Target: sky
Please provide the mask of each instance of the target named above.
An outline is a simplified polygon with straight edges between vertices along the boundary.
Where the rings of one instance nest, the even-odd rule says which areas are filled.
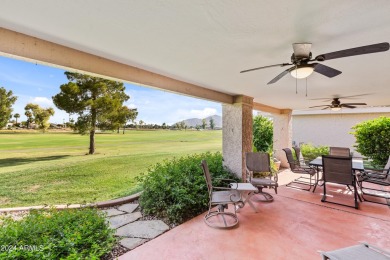
[[[69,121],[69,114],[55,107],[51,97],[60,92],[60,86],[68,82],[64,73],[65,71],[61,69],[0,56],[0,87],[4,87],[7,91],[11,90],[14,96],[17,96],[17,100],[13,107],[13,114],[18,113],[22,116],[18,121],[25,121],[26,119],[24,107],[29,103],[37,104],[45,108],[51,107],[55,110],[55,114],[50,119],[50,123],[61,123]],[[165,123],[170,125],[183,120],[191,118],[204,118],[213,115],[222,115],[222,109],[221,104],[217,103],[175,94],[168,92],[137,85],[125,83],[126,93],[131,98],[124,104],[130,108],[137,108],[138,114],[136,121],[142,120],[147,124],[160,124]],[[74,114],[72,117],[76,120],[77,118]]]

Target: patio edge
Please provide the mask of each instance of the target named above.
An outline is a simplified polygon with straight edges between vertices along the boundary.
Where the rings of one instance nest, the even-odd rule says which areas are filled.
[[[4,208],[0,208],[0,213],[12,212],[23,211],[29,211],[35,209],[49,209],[55,207],[53,208],[60,209],[70,209],[74,208],[91,207],[103,208],[108,207],[112,207],[123,204],[131,202],[138,199],[142,192],[141,192],[128,196],[116,199],[99,202],[95,203],[87,204],[80,204],[58,205],[50,205],[30,206],[24,207]]]

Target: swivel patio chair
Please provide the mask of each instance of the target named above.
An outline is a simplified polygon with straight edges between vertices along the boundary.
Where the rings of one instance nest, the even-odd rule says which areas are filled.
[[[268,193],[263,191],[263,188],[269,188],[274,189],[277,195],[278,179],[277,173],[272,172],[270,161],[270,157],[268,153],[260,152],[250,152],[246,154],[246,165],[247,181],[249,182],[259,190],[255,193],[263,196],[263,198],[259,198],[256,196],[256,200],[262,202],[271,202],[274,200],[272,195]],[[254,177],[254,174],[262,174],[264,177]],[[252,201],[255,198],[255,197],[252,197]]]
[[[361,244],[344,248],[339,249],[332,251],[324,252],[320,251],[323,260],[341,260],[339,259],[348,260],[390,260],[390,253],[384,250],[361,241]]]
[[[387,163],[384,169],[366,169],[359,177],[359,181],[362,194],[364,201],[372,202],[386,205],[390,205],[390,155],[387,162]],[[386,202],[384,203],[372,200],[367,198],[367,196],[372,196],[377,197],[384,198]],[[368,187],[362,186],[366,183],[372,186],[379,186],[378,188]]]
[[[350,149],[345,147],[329,147],[329,155],[339,156],[350,157]]]
[[[239,221],[236,212],[237,206],[242,207],[244,206],[242,198],[240,192],[235,189],[230,188],[226,187],[213,187],[212,181],[208,166],[206,160],[202,160],[201,165],[207,185],[209,198],[209,206],[208,213],[204,216],[204,220],[207,225],[211,227],[216,228],[224,229],[231,228],[237,225]],[[228,204],[232,204],[234,208],[234,212],[227,212],[224,210],[228,208]],[[219,180],[229,181],[230,183],[234,183],[234,180],[224,179]],[[213,211],[212,208],[217,205],[217,209]]]
[[[326,155],[322,155],[323,175],[324,186],[323,195],[321,202],[327,202],[335,204],[353,207],[348,205],[334,202],[326,201],[326,184],[329,183],[341,184],[354,187],[354,208],[358,210],[358,194],[357,190],[356,181],[352,167],[352,157],[338,156]]]
[[[297,160],[294,160],[293,155],[291,149],[287,148],[284,148],[283,151],[285,152],[287,160],[289,164],[290,168],[293,173],[296,173],[305,176],[301,176],[286,185],[288,187],[292,187],[298,189],[310,191],[312,186],[313,187],[314,187],[313,193],[314,192],[316,184],[316,175],[317,173],[315,169],[309,166],[303,165]],[[306,189],[299,186],[293,184],[306,185],[310,187]],[[314,182],[311,181],[314,176]]]

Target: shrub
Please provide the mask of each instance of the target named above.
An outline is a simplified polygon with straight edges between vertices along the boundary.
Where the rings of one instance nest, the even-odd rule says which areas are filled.
[[[110,229],[103,215],[97,209],[85,208],[81,209],[55,210],[57,209],[33,211],[22,220],[16,221],[8,217],[3,220],[0,231],[0,238],[2,249],[0,252],[0,259],[86,259],[98,259],[102,256],[111,251],[116,241],[113,235],[114,231]]]
[[[214,181],[214,185],[219,186],[224,184],[216,182],[215,178],[233,178],[237,179],[222,166],[222,157],[221,153],[211,153],[207,153],[191,155],[164,161],[163,163],[159,163],[150,168],[146,174],[142,174],[137,178],[141,183],[143,190],[139,201],[145,215],[153,215],[163,219],[172,224],[179,224],[202,213],[208,209],[208,194],[206,184],[202,170],[200,166],[202,159],[206,159],[209,166],[210,172]]]
[[[267,152],[272,151],[273,143],[273,122],[269,119],[263,116],[256,116],[253,120],[253,144],[256,148],[257,151],[262,152]]]
[[[358,152],[372,160],[372,164],[377,167],[381,167],[385,165],[389,155],[390,155],[390,117],[380,117],[375,119],[365,121],[358,124],[351,128],[356,131],[351,133],[355,136],[356,140],[356,145],[354,146]]]
[[[309,143],[305,144],[302,144],[300,148],[302,154],[305,159],[306,160],[310,161],[322,155],[328,155],[329,153],[329,147],[327,146],[314,146],[313,144]]]

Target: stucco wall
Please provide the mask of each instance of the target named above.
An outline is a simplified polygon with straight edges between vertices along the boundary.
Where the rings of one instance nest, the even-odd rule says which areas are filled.
[[[350,114],[336,113],[332,114],[310,115],[293,115],[292,125],[293,133],[293,141],[295,141],[297,145],[302,142],[307,143],[311,143],[315,145],[321,145],[345,147],[349,147],[354,153],[354,155],[359,155],[359,153],[355,152],[353,145],[355,144],[355,137],[348,132],[354,131],[351,128],[358,123],[367,120],[377,118],[380,116],[386,116],[390,117],[390,112],[388,113],[370,113]]]
[[[223,120],[222,118],[223,132],[223,152],[224,164],[230,171],[234,173],[239,177],[241,177],[242,167],[242,150],[243,146],[242,139],[242,104],[229,105],[223,104],[222,107],[222,112]]]
[[[232,105],[223,104],[222,109],[222,114],[223,118],[222,122],[223,126],[223,152],[224,164],[227,168],[245,181],[246,176],[245,173],[245,154],[252,151],[253,119],[252,111],[253,105],[253,98],[245,96],[235,96],[235,103]]]
[[[287,112],[289,113],[283,114],[272,114],[274,127],[273,128],[273,144],[274,156],[281,161],[281,167],[289,167],[289,165],[285,154],[282,149],[287,147],[291,148],[292,140],[292,120],[291,111]]]

